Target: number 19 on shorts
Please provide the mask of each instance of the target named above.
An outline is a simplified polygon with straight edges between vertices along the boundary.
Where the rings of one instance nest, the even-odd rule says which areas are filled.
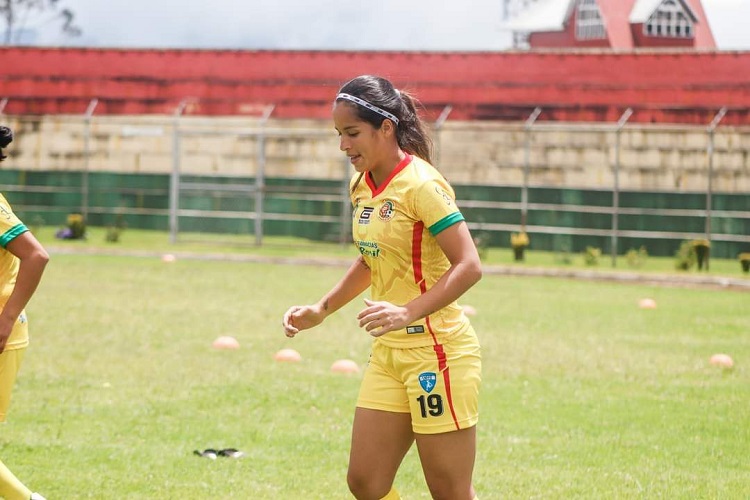
[[[427,418],[429,416],[437,417],[443,414],[444,410],[442,396],[439,394],[432,394],[428,395],[421,395],[417,398],[420,408],[422,418]]]

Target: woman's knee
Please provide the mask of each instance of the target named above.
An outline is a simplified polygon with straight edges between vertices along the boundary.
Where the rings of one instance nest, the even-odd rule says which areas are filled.
[[[350,469],[347,474],[347,482],[350,492],[359,500],[367,500],[372,499],[377,500],[386,496],[389,492],[391,488],[391,484],[387,484],[375,477],[363,471],[355,471]]]
[[[431,496],[434,500],[472,500],[474,496],[471,485],[466,486],[463,481],[456,482],[445,479],[436,479],[434,478],[428,481],[428,486]]]
[[[357,498],[365,498],[368,491],[372,488],[371,484],[372,480],[366,475],[350,469],[347,474],[347,482],[350,492]]]

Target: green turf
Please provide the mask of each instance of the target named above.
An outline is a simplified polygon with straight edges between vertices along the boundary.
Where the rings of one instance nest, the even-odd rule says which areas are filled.
[[[57,243],[39,235],[50,246],[79,245],[78,250],[94,248],[149,249],[153,257],[54,254],[41,286],[29,308],[32,341],[16,387],[8,422],[0,435],[0,456],[25,482],[51,499],[208,499],[349,499],[345,478],[351,420],[360,377],[330,373],[330,364],[343,357],[365,364],[370,340],[356,325],[357,300],[329,318],[323,326],[290,340],[281,333],[281,314],[290,305],[315,300],[339,279],[343,268],[182,259],[163,264],[157,252],[200,250],[189,246],[170,247],[164,234],[127,231],[114,247],[97,241]],[[749,319],[747,293],[524,277],[486,276],[462,301],[479,311],[472,319],[483,345],[484,367],[475,483],[481,499],[520,498],[749,498],[750,484],[747,453],[750,437]],[[410,452],[396,480],[404,499],[429,498],[416,455]],[[191,455],[194,449],[236,447],[248,453],[244,458],[210,460]],[[277,364],[272,355],[283,347],[295,347],[304,357],[299,364]],[[213,351],[210,343],[219,335],[234,335],[242,345],[237,351]],[[709,365],[711,354],[729,352],[737,364],[731,372]],[[300,245],[263,250],[272,254],[319,254],[320,249]],[[638,309],[638,299],[652,297],[659,306],[652,310]],[[345,257],[353,255],[347,248],[331,251]],[[239,247],[234,252],[258,251]]]
[[[120,242],[110,243],[105,241],[106,229],[99,227],[91,227],[87,229],[88,236],[86,240],[67,241],[54,239],[56,228],[52,227],[33,229],[40,241],[65,251],[94,250],[113,252],[133,252],[250,255],[276,257],[324,257],[349,259],[357,254],[352,244],[318,242],[299,238],[274,236],[262,238],[262,246],[256,246],[256,238],[252,235],[180,233],[175,243],[171,243],[168,233],[159,231],[127,229],[122,232]],[[688,271],[677,271],[675,257],[646,257],[636,265],[631,265],[625,255],[619,255],[613,260],[611,255],[604,253],[600,256],[596,265],[587,265],[583,253],[557,253],[527,249],[524,262],[515,262],[511,248],[491,247],[483,255],[483,262],[489,266],[497,265],[521,268],[527,267],[554,268],[565,270],[582,269],[589,271],[620,271],[632,273],[665,273],[680,276],[715,276],[750,279],[750,274],[743,273],[739,261],[735,259],[710,259],[710,270],[699,271],[694,267]]]

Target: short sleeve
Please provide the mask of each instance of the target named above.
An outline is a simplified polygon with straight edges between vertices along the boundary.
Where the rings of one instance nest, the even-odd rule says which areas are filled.
[[[21,234],[28,231],[28,229],[18,218],[13,212],[11,208],[4,199],[0,198],[0,245],[3,249],[12,241]]]
[[[445,182],[441,182],[436,179],[432,179],[425,182],[419,187],[415,197],[415,211],[418,217],[425,225],[433,236],[437,235],[448,227],[465,219],[455,203],[455,196],[450,186]]]

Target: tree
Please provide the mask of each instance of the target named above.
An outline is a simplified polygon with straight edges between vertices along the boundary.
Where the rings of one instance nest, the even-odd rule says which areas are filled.
[[[37,21],[33,28],[46,28],[51,23],[58,23],[63,34],[67,36],[80,36],[81,29],[73,24],[74,14],[72,10],[59,7],[60,0],[0,0],[0,20],[5,22],[5,46],[13,43],[15,38],[15,43],[20,42],[20,36],[27,27],[27,23]]]

